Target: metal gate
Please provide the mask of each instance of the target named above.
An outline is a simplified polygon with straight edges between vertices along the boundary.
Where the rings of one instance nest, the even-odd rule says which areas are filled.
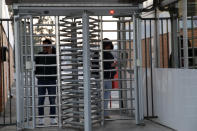
[[[13,35],[12,26],[13,20],[11,19],[0,19],[0,95],[0,126],[11,125],[12,125],[16,124],[16,120],[15,111],[11,108],[14,107],[15,107],[14,97],[15,88],[13,87],[14,85],[14,65],[13,46]]]
[[[143,114],[142,91],[140,79],[141,67],[141,51],[140,20],[133,15],[132,17],[118,17],[112,20],[105,20],[100,16],[93,16],[88,11],[84,11],[82,15],[60,16],[50,16],[51,22],[43,22],[45,16],[40,16],[28,15],[15,17],[16,63],[17,83],[16,81],[17,91],[17,128],[29,128],[53,126],[64,127],[83,128],[88,131],[90,131],[92,126],[95,124],[104,124],[105,120],[134,119],[138,125],[143,119]],[[48,77],[57,77],[57,84],[49,84],[41,85],[37,82],[36,78],[45,76],[34,73],[37,67],[48,67],[51,66],[57,66],[57,74],[46,76]],[[56,64],[45,65],[43,64],[36,64],[35,61],[36,57],[52,57],[56,55]],[[52,95],[38,95],[38,88],[42,88],[44,87],[56,87],[56,93]],[[52,46],[56,48],[56,54],[43,54],[37,53],[45,46]],[[54,97],[56,101],[55,104],[50,104],[46,101],[44,105],[39,105],[38,101],[40,97]],[[38,119],[42,117],[38,113],[38,108],[43,107],[45,111],[44,117],[46,121],[44,125],[40,126],[38,123]],[[103,49],[103,42],[112,41],[117,48],[111,51]],[[103,73],[107,71],[116,71],[118,74],[118,78],[105,79]],[[107,81],[118,82],[118,88],[112,89],[105,89],[103,84]],[[107,22],[115,22],[118,28],[114,30],[103,29],[103,24]],[[110,61],[117,61],[116,69],[104,69],[104,62],[108,62]],[[105,39],[104,33],[113,33],[114,32],[117,34],[117,38],[110,40]],[[113,52],[115,55],[114,59],[104,59],[103,54],[105,52]],[[48,115],[48,111],[51,106],[56,107],[56,115]],[[50,125],[49,120],[50,117],[55,117],[59,122],[55,125]],[[52,45],[43,45],[42,40],[46,38],[51,39],[52,41]],[[104,114],[107,110],[111,118],[107,119]],[[111,94],[111,98],[106,98],[105,93]],[[106,109],[104,108],[105,101],[109,101]],[[44,31],[43,27],[47,27],[48,31]]]

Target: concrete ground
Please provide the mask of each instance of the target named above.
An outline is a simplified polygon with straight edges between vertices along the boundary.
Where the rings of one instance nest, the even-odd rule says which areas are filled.
[[[174,131],[171,129],[169,129],[160,125],[153,123],[149,121],[145,120],[145,126],[138,126],[134,124],[134,121],[125,121],[121,120],[123,121],[111,121],[106,123],[104,127],[93,127],[93,131]],[[62,129],[50,127],[47,128],[43,128],[31,129],[33,130],[27,129],[23,131],[81,131],[83,130],[67,128]],[[16,126],[7,126],[3,127],[0,127],[0,131],[12,131],[16,130]]]
[[[150,121],[146,120],[145,119],[145,124],[144,126],[140,126],[136,125],[134,120],[114,120],[110,121],[106,121],[104,126],[102,126],[98,125],[97,127],[93,127],[92,131],[173,131],[173,130],[162,126],[154,123]],[[0,131],[15,131],[16,129],[16,106],[15,102],[16,98],[15,93],[15,88],[12,88],[13,97],[10,101],[9,99],[8,102],[6,105],[5,114],[4,112],[0,114]],[[82,131],[84,130],[74,129],[68,128],[60,129],[56,127],[45,127],[47,128],[42,128],[30,129],[25,129],[24,131],[62,131]],[[11,118],[12,122],[13,123],[9,126],[6,126],[2,124],[10,125],[10,118]],[[11,108],[10,107],[10,103],[11,101]],[[11,112],[10,112],[10,108],[11,110]],[[10,117],[10,113],[11,115],[11,117]],[[5,120],[4,118],[5,115]]]

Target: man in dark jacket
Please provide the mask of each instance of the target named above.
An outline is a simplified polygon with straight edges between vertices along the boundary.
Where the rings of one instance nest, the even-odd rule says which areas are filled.
[[[116,71],[111,71],[114,69],[115,69],[116,64],[114,60],[114,58],[111,52],[109,51],[113,50],[113,46],[112,41],[108,40],[110,39],[105,38],[103,42],[103,57],[104,63],[103,61],[104,75],[104,79],[114,79],[114,75],[116,74]],[[105,98],[104,105],[104,109],[107,109],[108,107],[108,105],[111,93],[110,91],[105,91],[104,93],[104,100]],[[105,90],[108,89],[112,89],[112,81],[110,80],[108,81],[104,81],[104,88]],[[104,115],[106,119],[109,119],[110,118],[108,112],[106,111],[104,111]]]
[[[57,98],[55,97],[56,93],[56,81],[57,77],[56,76],[57,72],[56,61],[56,53],[55,48],[54,48],[51,46],[52,42],[48,39],[47,39],[43,41],[43,51],[38,53],[41,56],[37,56],[35,60],[36,64],[36,69],[35,73],[37,76],[39,88],[38,86],[38,93],[39,97],[38,101],[38,105],[43,107],[40,107],[38,109],[39,116],[43,116],[44,114],[44,106],[43,108],[46,92],[46,89],[48,92],[50,105],[50,115],[53,115],[49,117],[51,118],[51,124],[57,124],[57,122],[54,116],[52,116],[56,114],[55,99]],[[44,118],[40,118],[39,120],[39,124],[42,125],[44,124]],[[44,86],[41,86],[42,85]]]
[[[115,68],[116,64],[114,61],[114,58],[111,52],[112,49],[113,51],[113,46],[112,41],[111,41],[107,38],[106,37],[103,41],[103,63],[104,73],[103,71],[104,79],[109,81],[104,81],[104,90],[111,89],[112,89],[112,83],[111,79],[114,79],[114,75],[116,74]],[[93,68],[94,72],[92,72],[92,74],[93,78],[98,79],[99,79],[99,61],[100,55],[99,57],[99,52],[95,52],[93,55],[92,70]],[[104,109],[107,109],[111,93],[110,91],[104,91]],[[107,120],[108,119],[110,118],[108,112],[106,111],[104,111],[104,116]],[[98,85],[100,84],[95,84]]]

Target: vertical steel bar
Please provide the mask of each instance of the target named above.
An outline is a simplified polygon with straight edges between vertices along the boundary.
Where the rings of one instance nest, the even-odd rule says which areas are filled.
[[[172,44],[173,42],[172,47],[172,52],[173,56],[172,54],[173,58],[172,60],[173,62],[173,67],[178,68],[179,66],[178,50],[178,43],[177,39],[178,41],[177,36],[177,26],[178,28],[177,23],[177,18],[174,16],[173,15],[172,22]]]
[[[122,32],[120,31],[119,34],[119,38],[120,42],[118,42],[119,49],[117,50],[122,50],[123,49],[122,45],[122,41],[123,37],[122,36]],[[119,103],[119,108],[123,108],[123,104],[121,98],[122,100],[122,92],[120,89],[119,94],[119,100],[120,98]],[[119,71],[119,77],[117,78],[122,79],[123,79],[123,75],[122,71]],[[123,81],[120,80],[119,83],[120,86],[118,87],[122,89],[123,87]],[[122,60],[123,59],[123,55],[122,54],[124,53],[120,52],[119,53],[119,59]],[[123,26],[122,27],[122,22],[120,22],[119,25],[119,29],[117,30],[123,30],[122,28]],[[120,64],[120,69],[124,68],[123,67],[123,65],[121,62]],[[122,19],[120,16],[119,20],[122,21]],[[119,111],[120,113],[121,116],[121,110]]]
[[[9,92],[9,98],[10,106],[9,104],[10,108],[9,107],[10,110],[10,114],[9,112],[10,118],[10,125],[12,122],[12,116],[11,103],[12,105],[11,98],[11,76],[10,72],[11,74],[10,67],[11,67],[10,62],[10,56],[11,58],[10,53],[10,32],[8,31],[10,31],[9,27],[10,29],[9,22],[10,21],[7,21],[7,25],[8,37],[8,71],[9,77],[8,75],[9,81],[9,86],[8,84]]]
[[[32,68],[31,73],[32,81],[31,85],[32,83],[31,87],[32,85],[32,127],[35,128],[36,121],[35,120],[35,114],[36,116],[35,109],[35,76],[34,71],[35,71],[34,56],[34,50],[33,35],[33,19],[31,15],[30,17],[30,40],[31,54],[31,58]]]
[[[24,42],[23,37],[24,32],[22,24],[24,23],[21,21],[20,22],[19,28],[20,34],[20,54],[17,55],[20,55],[20,60],[21,66],[20,64],[21,74],[21,86],[20,84],[21,88],[22,86],[21,91],[23,91],[23,104],[25,102],[24,99],[25,94],[24,93],[24,66],[23,51],[23,46]],[[26,108],[23,108],[22,112],[23,110],[23,115],[22,120],[24,124],[25,127],[25,125],[24,120],[25,122],[24,117],[25,116],[24,113],[25,115],[24,110]]]
[[[32,92],[32,86],[31,88],[32,84],[32,80],[36,78],[32,78],[31,76],[32,72],[31,69],[29,69],[27,75],[28,75],[27,80],[29,86],[27,87],[29,87],[28,92],[29,99],[28,100],[28,105],[32,107],[28,109],[30,113],[29,114],[29,118],[30,118],[28,126],[28,128],[32,128],[33,127],[29,125],[33,123],[31,122],[32,120],[33,114],[32,116],[33,111],[32,113],[33,109],[33,106],[31,106],[32,104],[32,95],[33,97]],[[30,30],[30,18],[28,17],[23,18],[26,20],[26,28],[22,30],[24,31],[22,32],[26,32],[26,37],[25,41],[26,39],[27,49],[28,49],[27,52],[27,57],[28,61],[32,62],[31,61],[31,48],[30,35],[31,31]]]
[[[102,107],[105,107],[102,105],[103,101],[102,103],[103,94],[102,96],[103,91],[102,93],[103,89],[102,91],[103,87],[102,89],[103,85],[103,75],[102,68],[103,70],[103,65],[102,61],[99,63],[100,68],[98,68],[102,71],[99,72],[99,79],[101,79],[101,81],[99,83],[100,87],[99,90],[100,88],[99,94],[99,98],[101,101],[99,102],[100,108],[97,109],[101,111],[100,117],[101,121],[100,125],[101,123],[102,127],[104,123],[104,113],[102,109]],[[98,16],[98,29],[99,29],[102,31],[98,32],[99,37],[97,38],[100,39],[102,41],[103,37],[102,29],[103,31],[102,24],[102,16]],[[103,46],[103,44],[101,44],[102,42],[98,42],[98,49],[102,50]],[[100,61],[101,58],[102,59],[102,51],[99,52],[98,50],[98,53],[100,57],[98,57]]]
[[[3,71],[2,78],[2,99],[3,103],[2,101],[3,105],[3,109],[2,107],[3,111],[3,121],[5,126],[5,111],[6,113],[5,106],[5,72],[4,68],[5,70],[4,61],[3,59],[2,64],[2,73]],[[4,34],[2,31],[2,45],[1,52],[1,56],[2,56],[7,54],[3,54],[4,52],[3,53],[4,43]]]
[[[183,40],[184,54],[184,68],[188,68],[188,41],[187,26],[187,0],[183,0],[182,7],[183,5],[182,9],[183,7]]]
[[[144,20],[144,31],[145,39],[144,37],[145,41],[145,75],[146,83],[145,81],[146,91],[146,103],[147,117],[149,117],[149,106],[148,91],[148,77],[147,79],[148,75],[147,77],[147,70],[148,72],[147,67],[147,63],[148,65],[147,60],[147,40],[146,31],[147,33],[146,28],[146,20]]]
[[[2,34],[3,36],[2,29],[2,20],[0,20],[0,29],[1,27],[0,34],[0,53],[2,57],[2,46],[3,48],[2,43],[3,45],[2,38]],[[2,70],[3,72],[2,67],[2,59],[0,59],[0,86],[1,88],[0,88],[2,92],[2,75],[3,75]],[[1,97],[1,103],[2,101],[2,95]]]
[[[30,97],[28,91],[29,93],[29,87],[27,86],[28,84],[28,72],[26,68],[24,74],[25,72],[25,83],[26,89],[25,87],[26,99],[26,112],[27,126],[29,126],[29,114],[30,116],[29,111],[29,107],[28,109]],[[26,36],[27,38],[27,33],[26,28],[27,30],[26,26],[27,28],[26,22],[26,18],[24,18],[24,26],[23,27],[24,39],[25,53],[24,51],[25,55],[25,61],[28,61],[28,55],[27,57],[28,54],[28,49],[27,40]]]
[[[166,19],[166,23],[167,33],[167,58],[168,62],[167,60],[168,64],[168,69],[169,67],[169,31],[168,27],[169,25],[168,21],[170,20]]]
[[[136,28],[136,19],[134,14],[133,16],[133,47],[134,51],[133,49],[134,53],[134,71],[135,85],[135,116],[136,124],[139,124],[139,112],[138,107],[139,109],[138,103],[139,99],[138,101],[138,92],[137,94],[138,90],[137,85],[138,87],[137,78],[138,75],[137,70],[137,52],[136,48],[137,50],[136,43],[136,33],[137,35]]]
[[[159,14],[158,15],[157,10],[155,10],[155,19],[156,17],[155,21],[154,36],[155,36],[154,39],[154,43],[155,43],[154,47],[155,57],[154,55],[155,59],[155,65],[154,63],[155,67],[159,67],[160,65],[160,38],[159,40],[160,37],[159,32],[160,32],[159,28],[160,30],[159,23],[159,18],[158,20]]]
[[[137,34],[138,36],[137,26],[138,26],[135,14],[133,16],[133,40],[134,56],[135,61],[134,65],[134,69],[135,85],[135,116],[136,124],[140,124],[140,107],[139,102],[140,104],[139,95],[139,85],[138,81],[139,75],[138,69],[139,71],[138,67],[139,69],[138,64],[138,56],[139,58],[138,53],[139,55],[137,44],[138,44],[137,37],[138,37]]]
[[[90,86],[90,52],[89,47],[90,49],[89,40],[89,17],[86,10],[85,12],[84,10],[82,18],[83,30],[83,66],[84,76],[83,80],[84,84],[84,123],[84,130],[86,131],[90,131],[92,130],[91,123],[91,103]]]
[[[152,34],[151,36],[152,32],[152,24],[150,19],[150,37],[149,50],[150,63],[150,67],[151,81],[151,95],[152,109],[152,116],[154,116],[154,102],[153,99],[154,101],[153,96],[154,98],[153,93],[153,80],[152,67],[152,42],[151,38]]]
[[[177,39],[177,47],[178,47],[178,59],[180,60],[178,62],[179,63],[179,67],[183,67],[183,63],[182,63],[182,56],[181,55],[182,53],[181,52],[182,52],[182,47],[181,47],[181,43],[184,44],[181,42],[182,41],[182,38],[181,37],[178,37],[178,39]],[[182,35],[180,34],[180,27],[181,25],[180,25],[180,19],[177,20],[179,22],[177,22],[178,23],[178,26],[177,26],[178,27],[177,30],[181,36]],[[172,46],[172,51],[174,47]],[[172,30],[173,31],[173,30]],[[172,33],[173,34],[173,33]],[[173,45],[173,44],[172,44]]]
[[[61,94],[62,94],[61,91],[61,71],[60,58],[61,60],[60,55],[60,44],[59,29],[59,16],[55,16],[55,21],[56,37],[56,56],[57,60],[56,58],[57,64],[57,78],[58,94],[58,123],[59,127],[62,127],[62,120],[61,116],[62,112],[61,103],[62,105],[61,97],[62,99]]]
[[[101,85],[102,93],[101,95],[102,99],[101,97],[102,101],[102,105],[101,103],[102,109],[102,120],[101,125],[104,125],[104,74],[103,59],[103,43],[102,45],[103,41],[103,22],[102,21],[103,17],[101,15],[100,18],[101,19],[100,22],[101,33],[100,34],[101,38],[100,49],[101,50],[100,53],[100,57],[99,57],[101,60],[101,74],[100,72],[101,80]]]
[[[194,43],[194,27],[193,16],[191,16],[191,23],[192,37],[191,35],[192,41],[192,56],[188,56],[193,58],[190,58],[192,62],[192,65],[194,68],[195,64],[195,56],[194,52],[195,54]],[[189,53],[191,52],[187,52]],[[189,46],[190,46],[190,45],[189,44]],[[190,50],[190,49],[189,48],[189,50]],[[190,54],[188,54],[188,55],[189,55]],[[190,65],[189,64],[189,66],[190,66]]]
[[[14,38],[15,46],[15,56],[16,72],[16,101],[17,111],[16,109],[17,115],[17,130],[21,130],[23,127],[23,120],[22,122],[23,116],[23,94],[20,89],[24,87],[21,87],[21,73],[20,64],[21,66],[20,60],[21,62],[20,58],[22,57],[19,56],[20,52],[20,48],[19,31],[19,22],[18,17],[20,16],[15,16],[14,19],[14,36],[15,40]]]
[[[132,36],[131,33],[132,29],[131,31],[131,23],[129,20],[129,54],[128,58],[130,59],[129,64],[129,69],[132,70],[132,57],[133,59],[132,54],[132,50],[131,43],[132,45],[131,36]],[[133,94],[132,93],[133,89],[131,88],[133,88],[132,83],[132,76],[133,72],[131,70],[130,74],[129,78],[130,76],[130,98],[133,98]],[[133,101],[132,100],[130,101],[131,107],[132,109],[133,107]],[[132,20],[132,17],[131,18]]]
[[[127,52],[124,52],[123,55],[123,60],[125,61],[122,74],[123,74],[123,79],[126,79],[127,77],[126,72],[127,74]],[[126,48],[127,44],[126,39],[126,32],[122,32],[122,40],[124,40],[123,45],[122,43],[123,49],[124,50],[126,50],[127,46]],[[127,99],[127,91],[122,91],[122,98],[120,99]],[[123,108],[127,108],[127,101],[122,101],[122,106]],[[127,81],[123,81],[123,89],[127,88]],[[127,23],[123,22],[122,25],[122,30],[126,30],[126,26],[124,25]],[[125,19],[123,16],[122,20],[124,21]]]
[[[144,117],[144,114],[143,107],[144,109],[143,104],[143,89],[142,85],[143,87],[142,82],[142,48],[141,31],[142,27],[141,29],[142,25],[141,20],[140,18],[137,18],[137,37],[138,53],[138,61],[139,69],[138,67],[139,71],[138,69],[139,73],[138,77],[139,87],[139,110],[140,118],[140,122],[141,124]]]
[[[159,20],[161,21],[161,31],[162,35],[161,33],[162,41],[162,48],[161,46],[162,50],[162,66],[164,69],[164,33],[163,29],[164,27],[163,23],[163,19]]]
[[[120,62],[121,58],[121,52],[118,52],[118,61],[117,59],[118,63],[118,78],[121,79],[122,79],[122,75],[120,70],[122,67],[122,63]],[[119,22],[117,22],[117,30],[121,30],[121,23]],[[121,41],[120,41],[116,44],[118,44],[118,50],[119,50],[123,49],[121,47]],[[119,80],[118,83],[118,87],[121,88],[122,88],[122,81]],[[118,35],[117,38],[119,40],[121,40],[121,32],[118,32],[117,35]],[[121,100],[119,100],[119,108],[123,107],[122,106]],[[121,98],[121,91],[118,91],[118,95],[120,95],[117,97]],[[119,20],[121,20],[120,17]]]
[[[97,92],[97,99],[100,99],[101,101],[101,89],[100,91],[101,87],[100,80],[99,82],[95,81],[95,85],[94,86],[98,89],[100,90],[98,91]],[[97,24],[98,24],[97,27],[97,29],[101,29],[101,25],[100,22],[101,24],[100,18],[102,17],[98,16],[97,17],[97,21],[94,22]],[[102,109],[101,105],[102,101],[98,102],[97,103],[97,107],[96,111],[99,112],[102,110],[101,107]],[[101,119],[102,115],[100,112],[97,116],[98,116],[98,120],[100,121],[100,124],[102,124],[102,117]],[[101,40],[100,36],[101,37],[99,30],[96,34],[99,35],[95,38],[98,40]],[[95,44],[97,45],[96,49],[99,50],[99,48],[101,44],[98,42]],[[100,62],[98,62],[98,67],[100,64]],[[101,57],[97,57],[99,61],[99,59]],[[98,52],[98,56],[100,52],[98,51],[97,51]],[[99,66],[98,69],[100,69]],[[99,76],[100,78],[100,75]]]

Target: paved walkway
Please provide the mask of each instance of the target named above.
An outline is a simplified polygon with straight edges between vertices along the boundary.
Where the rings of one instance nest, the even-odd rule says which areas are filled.
[[[123,121],[113,121],[107,122],[105,126],[103,127],[95,127],[94,126],[93,131],[174,131],[172,130],[157,124],[151,122],[146,120],[145,122],[145,126],[138,126],[134,124],[134,121],[125,121],[121,120]],[[27,129],[23,131],[83,131],[81,130],[67,128],[63,129],[55,128],[49,127],[51,128],[38,128],[33,130]],[[14,131],[16,130],[16,126],[8,126],[4,127],[0,127],[0,131]]]
[[[167,128],[160,125],[154,123],[150,121],[145,120],[145,126],[138,126],[136,125],[134,119],[133,121],[129,120],[114,120],[112,121],[106,121],[105,125],[103,127],[101,126],[93,127],[93,130],[91,131],[174,131],[172,130]],[[16,121],[16,107],[15,103],[16,98],[15,93],[15,88],[12,88],[14,94],[12,100],[11,99],[12,104],[11,109],[9,105],[10,100],[6,105],[6,109],[5,116],[6,117],[5,121],[8,125],[10,122],[9,116],[10,114],[10,108],[12,111],[12,122],[15,123]],[[32,130],[34,131],[83,131],[83,130],[67,128],[62,129],[51,127],[47,127],[49,128],[38,128]],[[16,131],[16,126],[14,125],[10,126],[0,126],[0,130],[1,131]],[[0,125],[3,123],[4,123],[4,118],[3,120],[4,113],[1,113],[0,118]],[[23,130],[26,131],[33,131],[29,129],[28,129]]]

